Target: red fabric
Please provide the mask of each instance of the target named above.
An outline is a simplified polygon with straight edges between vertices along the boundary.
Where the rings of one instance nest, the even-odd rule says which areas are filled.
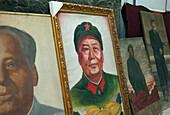
[[[132,5],[128,3],[126,3],[122,8],[122,16],[124,20],[125,24],[126,32],[126,37],[144,37],[143,34],[142,28],[142,24],[140,18],[140,11],[154,12],[156,11],[151,11],[147,8],[143,6],[138,6]],[[170,12],[161,13],[163,14],[163,16],[166,30],[169,43],[170,45]]]
[[[165,25],[166,31],[169,43],[170,46],[170,12],[166,12],[163,14]]]
[[[87,88],[94,94],[96,94],[97,87],[91,83],[89,81],[88,84]]]
[[[142,6],[137,6],[126,3],[122,8],[122,15],[125,23],[126,31],[126,37],[138,37],[142,36],[142,25],[140,21],[140,11],[147,11],[149,12],[150,10]]]
[[[136,94],[132,92],[130,94],[131,99],[132,97],[132,102],[134,106],[135,112],[136,113],[141,110],[145,108],[147,106],[160,99],[158,93],[156,86],[155,84],[154,88],[151,93],[149,97],[148,98],[145,90],[141,90],[137,96],[136,95]]]
[[[93,94],[96,94],[97,87],[91,83],[89,81],[87,87]],[[105,81],[103,77],[102,80],[99,86],[102,92],[103,92],[105,83]]]

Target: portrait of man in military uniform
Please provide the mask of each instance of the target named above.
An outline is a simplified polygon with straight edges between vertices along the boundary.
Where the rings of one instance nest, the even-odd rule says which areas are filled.
[[[160,99],[158,93],[155,81],[151,68],[147,54],[142,37],[137,37],[135,38],[121,39],[119,43],[120,43],[121,53],[122,59],[123,61],[124,71],[126,78],[129,94],[136,114],[148,114],[149,109],[148,111],[146,108],[148,106],[152,107],[156,115],[157,112],[162,110],[154,107],[156,106],[154,105],[159,105],[159,108],[161,108],[160,102],[159,99]]]
[[[146,83],[145,78],[140,66],[139,62],[135,59],[134,54],[133,46],[130,44],[129,43],[127,50],[128,48],[129,56],[129,57],[127,61],[127,67],[129,80],[132,86],[135,91],[136,96],[138,96],[139,92],[142,90],[144,90],[146,94],[146,95],[148,98],[150,94],[149,93],[148,88]]]
[[[159,79],[160,80],[160,84],[163,92],[164,99],[165,101],[169,100],[167,99],[166,90],[168,94],[169,92],[168,84],[169,80],[168,71],[165,60],[164,55],[164,49],[163,45],[164,45],[158,32],[157,33],[157,29],[156,24],[154,19],[151,19],[150,22],[152,28],[153,29],[149,30],[149,35],[151,46],[152,47],[155,60],[157,70]]]
[[[158,90],[159,91],[161,95],[160,96],[163,101],[167,102],[169,101],[168,97],[169,99],[170,89],[169,91],[170,83],[170,62],[169,64],[170,56],[170,49],[165,26],[164,21],[163,15],[161,14],[145,12],[141,12],[141,15],[143,27],[144,35],[146,46],[151,64],[153,74],[157,84]]]
[[[82,14],[64,13],[59,13],[59,21],[61,29],[62,40],[67,72],[71,98],[72,107],[74,112],[78,112],[83,115],[85,114],[89,114],[88,112],[95,109],[99,112],[104,112],[107,107],[116,107],[115,112],[119,114],[123,113],[122,104],[122,98],[120,93],[119,78],[117,64],[114,52],[115,48],[112,39],[112,34],[111,32],[108,18],[104,16],[98,16]],[[70,24],[70,20],[72,21]]]
[[[103,54],[103,48],[102,39],[100,33],[96,27],[94,26],[89,22],[82,22],[81,24],[77,26],[75,31],[74,38],[75,49],[78,55],[78,59],[79,63],[81,66],[83,71],[82,78],[71,90],[71,94],[73,107],[85,106],[89,106],[94,105],[102,108],[108,102],[115,96],[117,91],[118,91],[119,87],[118,77],[116,75],[112,75],[107,73],[103,71],[103,63],[104,59]]]

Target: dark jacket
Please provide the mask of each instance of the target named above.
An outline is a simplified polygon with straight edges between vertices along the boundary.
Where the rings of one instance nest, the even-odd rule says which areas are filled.
[[[127,65],[129,80],[132,86],[135,91],[137,97],[138,93],[142,90],[145,90],[147,94],[148,97],[149,95],[149,93],[145,79],[139,64],[137,60],[133,57],[130,55],[127,61]]]

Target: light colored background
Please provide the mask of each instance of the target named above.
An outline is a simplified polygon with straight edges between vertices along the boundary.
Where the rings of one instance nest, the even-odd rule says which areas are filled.
[[[161,41],[164,42],[168,42],[167,36],[166,32],[165,27],[163,16],[162,14],[159,14],[147,12],[142,11],[144,12],[141,12],[141,18],[143,25],[142,25],[144,29],[143,30],[145,34],[146,42],[149,43],[150,43],[149,34],[149,30],[153,29],[152,28],[150,22],[151,19],[154,19],[155,20],[156,28],[157,26],[157,31],[159,34],[161,38]]]
[[[164,20],[163,19],[163,15],[161,14],[152,13],[148,12],[141,12],[141,19],[143,28],[144,36],[145,41],[147,45],[146,45],[148,52],[151,63],[152,69],[153,72],[157,73],[157,67],[156,69],[155,59],[153,54],[153,50],[150,44],[150,41],[149,32],[151,29],[150,20],[153,19],[155,20],[156,28],[157,26],[157,31],[159,34],[161,41],[165,44],[163,45],[164,51],[164,56],[167,68],[168,68],[168,72],[170,72],[170,49],[167,36],[165,28]]]
[[[81,67],[78,62],[78,56],[75,50],[74,41],[73,43],[74,37],[74,32],[76,27],[84,21],[87,21],[92,23],[92,25],[96,26],[101,34],[102,40],[103,40],[103,44],[104,64],[103,70],[108,73],[110,73],[116,75],[117,75],[117,72],[115,60],[111,37],[109,25],[107,17],[101,16],[88,15],[84,14],[64,13],[59,13],[59,19],[61,27],[61,31],[62,35],[63,43],[64,50],[66,62],[68,76],[70,89],[81,79],[82,75],[82,71]]]
[[[157,11],[161,12],[170,11],[170,0],[135,0],[136,1],[136,5],[140,6],[140,5],[144,6],[153,11]],[[121,0],[122,5],[126,3],[128,3],[133,4],[134,0],[125,0]],[[166,6],[166,1],[167,1],[167,5]]]
[[[139,38],[134,38],[120,39],[119,43],[120,45],[122,60],[124,69],[124,73],[126,78],[127,83],[129,92],[134,91],[132,88],[132,87],[129,81],[128,74],[127,65],[127,61],[129,57],[129,53],[127,49],[127,48],[130,43],[133,47],[134,51],[134,55],[135,59],[139,62],[140,66],[145,78],[147,85],[150,85],[150,83],[154,82],[154,84],[151,89],[154,88],[155,83],[152,72],[150,63],[149,62],[148,55],[147,55],[145,47],[143,41],[142,37],[137,37]],[[148,91],[151,93],[152,90]]]
[[[33,15],[35,16],[19,15],[0,14],[0,25],[9,25],[17,28],[23,30],[31,35],[35,40],[37,47],[36,61],[35,62],[38,71],[39,79],[38,86],[34,88],[35,92],[34,93],[40,103],[63,109],[64,109],[63,100],[61,89],[60,79],[59,76],[58,67],[54,43],[51,19],[50,15],[46,16],[39,16]]]

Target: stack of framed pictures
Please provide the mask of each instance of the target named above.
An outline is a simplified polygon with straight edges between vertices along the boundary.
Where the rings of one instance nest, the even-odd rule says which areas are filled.
[[[55,17],[48,15],[7,12],[0,12],[0,44],[1,55],[0,62],[1,66],[0,87],[0,102],[2,103],[0,106],[0,114],[28,114],[33,115],[38,114],[45,115],[58,114],[56,115],[89,114],[117,114],[115,115],[123,114],[130,115],[131,113],[127,88],[124,75],[122,61],[121,62],[120,50],[116,27],[114,14],[112,9],[103,8],[81,5],[66,3],[63,6]]]

